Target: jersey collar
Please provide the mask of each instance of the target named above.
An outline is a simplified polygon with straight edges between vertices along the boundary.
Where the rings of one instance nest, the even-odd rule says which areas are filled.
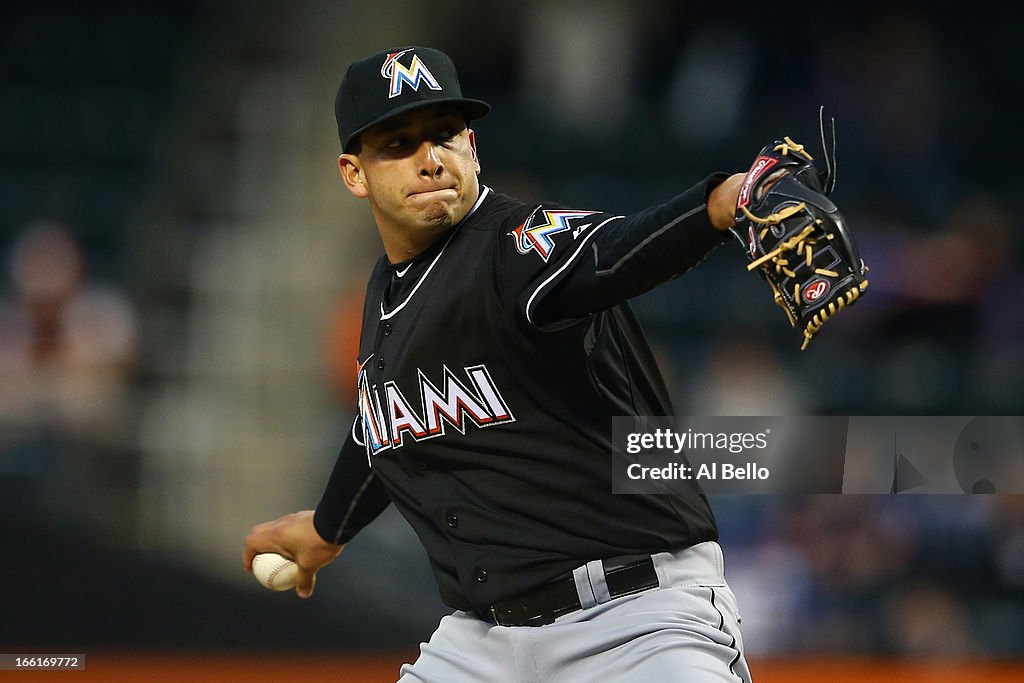
[[[406,306],[426,279],[459,229],[477,210],[491,191],[489,187],[482,185],[480,195],[465,217],[456,224],[440,250],[434,257],[405,298],[390,311],[385,312],[383,301],[380,302],[380,320],[386,320],[394,316]]]

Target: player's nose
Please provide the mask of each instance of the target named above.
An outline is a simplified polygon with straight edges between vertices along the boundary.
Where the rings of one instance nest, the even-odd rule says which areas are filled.
[[[421,145],[419,152],[420,160],[420,174],[427,177],[434,178],[438,178],[442,176],[445,170],[444,165],[437,153],[437,146],[431,140],[425,140]]]

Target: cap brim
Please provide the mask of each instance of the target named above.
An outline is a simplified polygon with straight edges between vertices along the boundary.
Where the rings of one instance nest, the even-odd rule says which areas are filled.
[[[490,105],[481,100],[465,98],[437,98],[411,102],[394,108],[353,131],[344,142],[343,148],[346,153],[352,141],[363,132],[376,125],[403,113],[429,106],[448,104],[456,106],[463,111],[468,121],[477,120],[486,116],[491,110]]]

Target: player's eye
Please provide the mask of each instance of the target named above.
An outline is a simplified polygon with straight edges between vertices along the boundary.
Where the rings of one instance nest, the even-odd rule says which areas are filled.
[[[434,137],[435,144],[444,144],[450,142],[456,135],[456,131],[452,128],[444,128],[435,132]]]
[[[385,146],[388,149],[395,150],[400,149],[405,146],[406,142],[404,138],[394,138],[389,140]]]

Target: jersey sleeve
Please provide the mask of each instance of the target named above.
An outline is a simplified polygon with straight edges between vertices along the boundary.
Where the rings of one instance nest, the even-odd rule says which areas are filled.
[[[630,215],[619,215],[596,211],[574,210],[545,205],[536,206],[525,220],[506,231],[501,248],[500,283],[504,298],[515,303],[519,316],[529,324],[542,329],[557,329],[641,294],[661,283],[681,275],[730,237],[728,232],[715,230],[705,210],[708,193],[728,176],[723,173],[713,175],[666,202]]]
[[[314,514],[314,528],[324,540],[338,544],[347,543],[363,528],[379,516],[391,501],[389,496],[378,476],[369,466],[365,450],[350,433],[339,454],[323,494]]]

